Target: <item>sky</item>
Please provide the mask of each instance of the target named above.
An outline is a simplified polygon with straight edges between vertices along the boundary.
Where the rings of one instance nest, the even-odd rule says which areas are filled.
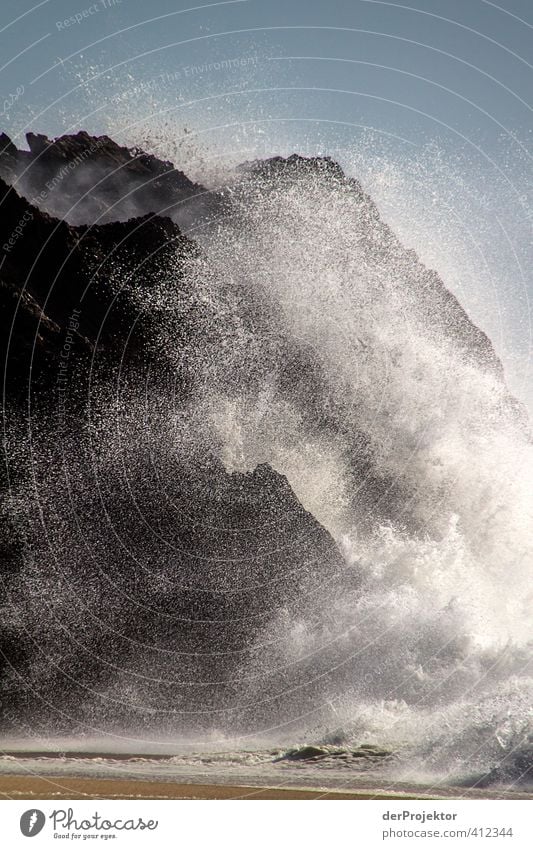
[[[197,177],[216,182],[223,167],[254,157],[281,153],[328,154],[339,160],[346,171],[360,178],[404,243],[418,251],[427,264],[437,269],[474,319],[490,335],[503,360],[512,389],[533,409],[533,393],[530,368],[532,276],[533,5],[530,0],[388,0],[233,0],[217,3],[177,0],[40,0],[1,0],[0,23],[1,127],[22,147],[27,130],[54,136],[83,129],[150,149]]]

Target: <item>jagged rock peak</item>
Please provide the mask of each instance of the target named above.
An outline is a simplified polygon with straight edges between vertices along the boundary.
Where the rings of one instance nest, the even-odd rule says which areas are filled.
[[[256,174],[263,174],[271,176],[279,174],[310,174],[314,173],[335,178],[341,180],[347,180],[344,172],[340,165],[329,156],[307,157],[294,153],[288,157],[277,156],[264,160],[256,160],[245,162],[240,166],[239,170]]]
[[[184,210],[187,203],[195,201],[195,208],[209,204],[209,195],[202,186],[195,183],[171,163],[137,148],[125,147],[105,135],[93,137],[83,130],[75,134],[49,139],[46,135],[30,132],[26,136],[28,150],[18,149],[6,134],[0,134],[0,177],[16,187],[17,191],[41,209],[72,224],[104,223],[115,220],[124,220],[150,213],[172,216],[179,223],[187,223],[190,215]]]

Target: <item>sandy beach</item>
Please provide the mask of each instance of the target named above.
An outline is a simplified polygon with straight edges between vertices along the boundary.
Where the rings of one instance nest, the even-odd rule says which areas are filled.
[[[310,799],[331,799],[340,800],[371,799],[376,798],[376,792],[343,792],[320,789],[242,786],[148,781],[123,779],[67,778],[58,778],[42,776],[8,776],[0,776],[0,799],[38,799],[42,800],[65,799],[73,800],[92,799],[146,799],[151,800],[164,799],[175,800],[198,799],[228,800],[233,799],[289,800]],[[383,799],[414,799],[418,797],[402,794],[378,795]]]

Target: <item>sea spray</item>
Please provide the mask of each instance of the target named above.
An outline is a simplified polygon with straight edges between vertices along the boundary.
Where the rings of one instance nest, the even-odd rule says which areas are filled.
[[[241,680],[260,668],[264,676],[256,690],[257,673],[248,689],[249,710],[269,727],[304,727],[322,713],[328,723],[339,721],[328,706],[333,702],[360,739],[371,733],[380,743],[440,739],[439,750],[454,749],[457,734],[464,754],[478,765],[502,748],[509,754],[527,740],[528,643],[531,638],[531,477],[533,453],[524,416],[508,393],[488,343],[414,255],[401,248],[358,185],[345,179],[330,162],[274,164],[249,168],[229,193],[236,212],[206,236],[205,247],[213,267],[214,297],[232,305],[232,327],[239,330],[206,365],[208,392],[202,398],[227,467],[251,468],[264,460],[286,475],[300,499],[335,535],[361,585],[349,587],[343,599],[330,598],[325,585],[317,622],[278,613],[263,635]],[[463,738],[469,727],[485,729],[470,747]],[[503,747],[497,735],[502,724],[512,728]],[[401,706],[387,721],[387,704]],[[513,721],[501,714],[504,703]],[[451,723],[443,739],[442,724]]]
[[[359,184],[346,178],[332,161],[294,158],[245,167],[219,194],[220,216],[195,232],[202,254],[187,257],[184,282],[177,285],[172,267],[147,286],[129,283],[140,312],[150,317],[161,360],[149,383],[134,388],[96,384],[85,426],[56,443],[45,421],[36,423],[28,445],[32,482],[12,500],[12,509],[26,526],[25,560],[8,629],[38,636],[36,652],[25,659],[25,687],[39,687],[54,666],[66,670],[84,695],[80,717],[100,728],[113,721],[182,731],[192,715],[199,728],[224,728],[224,733],[326,737],[335,731],[349,739],[407,748],[413,770],[462,771],[508,764],[510,780],[520,779],[513,766],[527,741],[531,583],[532,451],[524,414],[507,390],[493,347],[434,273],[401,246]],[[332,534],[343,557],[340,570],[329,555],[303,561],[297,539],[287,546],[289,568],[270,577],[237,568],[233,550],[196,572],[184,570],[183,552],[168,546],[168,527],[202,521],[200,492],[224,477],[218,468],[199,483],[194,501],[180,498],[181,481],[193,477],[209,454],[240,484],[264,463],[286,478],[303,506]],[[194,591],[254,592],[257,601],[228,618],[195,595],[190,607],[173,608],[175,587],[195,580]],[[194,643],[177,640],[176,620],[197,629]],[[125,582],[119,570],[121,545],[133,564]],[[180,374],[176,392],[164,392],[173,376]],[[226,622],[223,632],[208,625],[219,616]],[[257,599],[275,599],[259,615]],[[124,283],[114,267],[114,286]],[[195,333],[182,332],[191,319]]]

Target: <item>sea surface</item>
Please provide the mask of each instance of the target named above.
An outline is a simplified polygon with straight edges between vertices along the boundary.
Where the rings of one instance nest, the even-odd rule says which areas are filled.
[[[189,743],[160,742],[134,754],[127,743],[112,753],[102,751],[102,741],[85,741],[83,747],[73,748],[71,740],[56,740],[54,749],[50,741],[33,749],[24,746],[24,741],[4,741],[3,752],[0,756],[0,776],[49,777],[52,781],[69,777],[116,780],[134,780],[176,784],[221,785],[307,789],[368,794],[380,798],[386,796],[416,796],[422,798],[533,798],[533,781],[508,782],[495,775],[446,776],[416,775],[407,752],[389,752],[376,746],[364,745],[354,748],[302,745],[287,748],[283,747],[249,749],[225,747],[217,751],[192,751]]]

